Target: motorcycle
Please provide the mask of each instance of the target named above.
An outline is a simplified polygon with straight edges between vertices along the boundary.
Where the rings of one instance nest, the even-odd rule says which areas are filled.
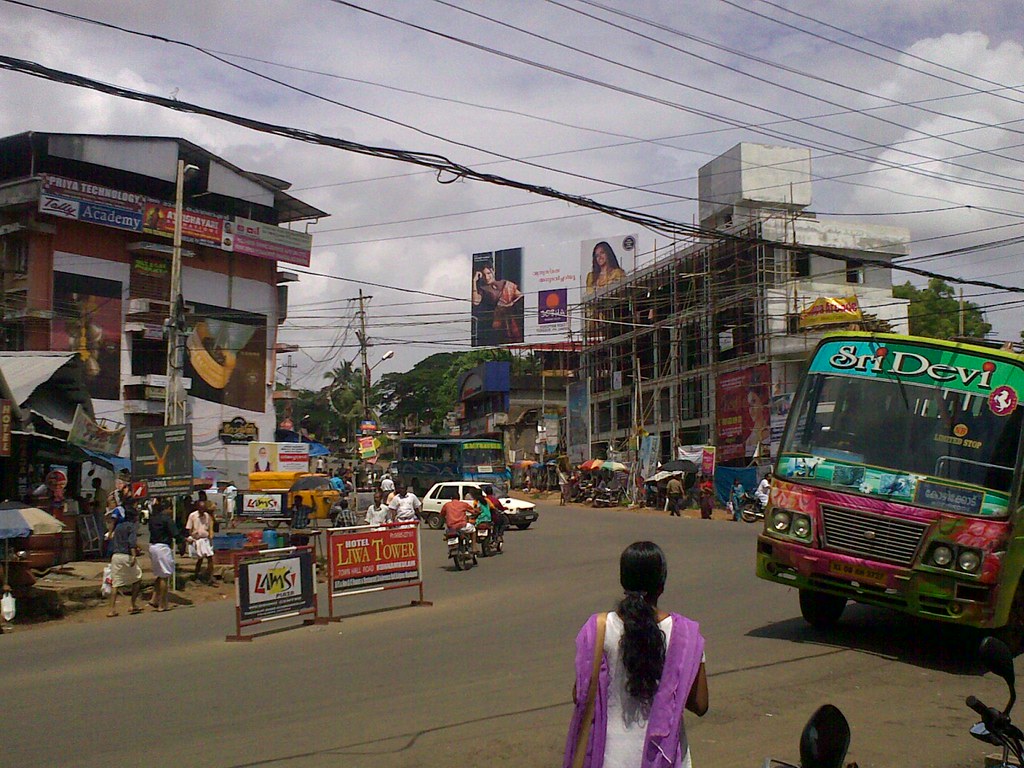
[[[1009,689],[1009,699],[1005,708],[1001,711],[993,707],[989,707],[973,696],[968,696],[965,704],[981,716],[982,721],[974,725],[970,730],[972,736],[986,743],[1002,747],[1002,760],[997,768],[1008,768],[1012,765],[1024,765],[1024,733],[1012,723],[1009,714],[1015,702],[1015,672],[1012,652],[1006,644],[994,637],[985,637],[979,649],[979,657],[988,670],[1002,677]],[[1015,763],[1008,762],[1011,756],[1015,759]]]
[[[740,516],[743,521],[748,523],[752,523],[765,518],[765,507],[754,493],[747,491],[744,494],[740,503]]]
[[[477,558],[474,551],[473,534],[467,531],[460,531],[456,532],[445,532],[445,538],[448,549],[448,558],[453,560],[456,569],[462,571],[467,570],[477,563]]]
[[[605,507],[622,506],[622,501],[623,493],[621,489],[597,489],[594,493],[592,504],[595,507]]]
[[[490,523],[481,523],[477,525],[477,538],[480,548],[480,553],[482,557],[488,557],[500,551],[500,545],[495,527]]]
[[[819,708],[811,717],[803,729],[799,743],[800,759],[799,766],[770,758],[764,759],[763,768],[842,768],[850,742],[851,732],[846,718],[838,708],[829,703]]]

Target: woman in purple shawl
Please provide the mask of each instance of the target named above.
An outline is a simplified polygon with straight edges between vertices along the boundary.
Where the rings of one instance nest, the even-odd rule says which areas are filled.
[[[582,763],[586,768],[665,768],[690,767],[690,756],[682,716],[684,707],[701,717],[708,709],[708,692],[704,664],[704,640],[696,623],[677,614],[660,611],[657,606],[668,573],[664,552],[653,542],[638,542],[627,547],[620,557],[620,581],[626,593],[614,612],[607,614],[598,682],[595,692],[592,723]],[[576,638],[574,709],[563,761],[564,768],[572,768],[584,720],[599,628],[599,614],[594,614],[583,627]]]

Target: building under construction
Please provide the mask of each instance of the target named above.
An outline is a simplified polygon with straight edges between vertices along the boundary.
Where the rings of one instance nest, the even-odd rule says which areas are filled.
[[[637,448],[636,435],[648,434],[654,439],[647,444],[666,461],[680,445],[716,444],[719,463],[743,466],[756,459],[767,460],[780,439],[786,413],[804,364],[828,325],[842,324],[907,333],[907,301],[892,296],[891,259],[908,253],[909,232],[902,228],[820,219],[806,210],[811,201],[810,150],[742,143],[699,169],[699,208],[702,229],[719,231],[722,235],[673,251],[624,279],[586,297],[581,378],[589,381],[590,456],[600,457]]]

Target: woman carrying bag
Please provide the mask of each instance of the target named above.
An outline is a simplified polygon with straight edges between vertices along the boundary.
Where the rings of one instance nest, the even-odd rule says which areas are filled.
[[[669,768],[690,767],[690,757],[682,715],[684,706],[701,717],[708,709],[708,694],[703,652],[704,641],[695,622],[656,607],[667,577],[667,563],[663,551],[653,542],[638,542],[627,547],[620,557],[620,581],[626,593],[613,613],[592,615],[576,638],[574,709],[564,755],[563,768]]]

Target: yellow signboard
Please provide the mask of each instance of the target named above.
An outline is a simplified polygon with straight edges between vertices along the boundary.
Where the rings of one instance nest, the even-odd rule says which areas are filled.
[[[800,312],[798,328],[802,330],[816,328],[824,326],[860,322],[863,318],[857,296],[837,297],[820,297],[809,306]]]

